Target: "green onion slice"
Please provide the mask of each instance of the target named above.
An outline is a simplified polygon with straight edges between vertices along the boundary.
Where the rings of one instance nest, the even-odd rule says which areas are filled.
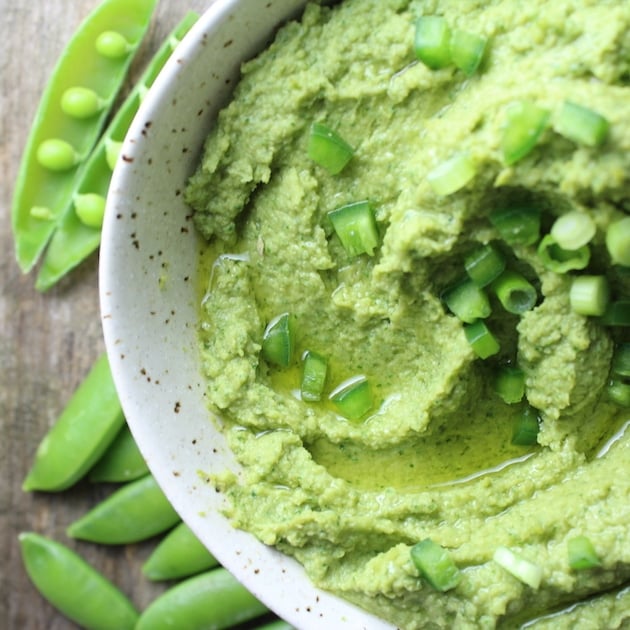
[[[630,215],[610,224],[606,233],[606,247],[614,264],[630,267]]]
[[[308,350],[303,354],[301,389],[301,396],[302,400],[310,402],[316,402],[321,400],[322,394],[326,383],[328,366],[326,358],[315,352]]]
[[[573,251],[588,244],[594,236],[596,231],[596,226],[592,218],[584,212],[575,210],[566,213],[557,218],[551,228],[550,233],[558,245],[564,249]]]
[[[599,559],[592,543],[588,537],[581,535],[567,540],[567,544],[568,560],[570,568],[576,570],[583,570],[602,566]]]
[[[531,446],[536,444],[539,431],[539,419],[538,412],[528,404],[517,416],[514,421],[513,431],[511,441],[512,445],[523,446]]]
[[[594,111],[570,101],[565,101],[558,112],[554,125],[555,131],[567,138],[577,143],[593,147],[601,145],[606,139],[608,132],[609,124],[606,118]]]
[[[487,42],[487,38],[470,32],[457,29],[452,32],[450,43],[450,55],[455,66],[462,70],[466,75],[470,76],[474,74],[478,68],[483,58]]]
[[[327,169],[333,175],[337,174],[343,170],[354,154],[354,150],[338,133],[322,123],[316,122],[312,124],[308,144],[307,151],[309,158],[321,166]]]
[[[507,270],[493,282],[492,287],[495,293],[505,310],[514,314],[521,314],[531,309],[535,305],[537,298],[537,293],[535,287],[526,279],[521,275],[511,270]]]
[[[503,273],[506,265],[505,258],[491,243],[480,247],[467,256],[464,263],[466,272],[472,281],[479,287],[484,287],[488,285]]]
[[[630,384],[618,378],[612,378],[607,386],[607,395],[610,400],[621,407],[630,408]]]
[[[373,210],[370,201],[364,200],[340,207],[328,213],[334,229],[342,244],[349,256],[357,256],[364,253],[372,256],[379,242],[379,234]]]
[[[476,173],[476,168],[470,155],[466,151],[455,155],[440,164],[427,174],[427,180],[435,193],[441,196],[447,196],[461,189],[472,180]]]
[[[493,382],[494,391],[500,396],[505,403],[510,404],[518,403],[523,399],[525,392],[525,376],[523,370],[515,366],[503,366],[498,369]]]
[[[526,206],[521,207],[517,206],[515,207],[501,208],[492,212],[489,218],[491,223],[498,231],[502,239],[511,245],[531,245],[537,242],[540,236],[541,213],[539,209]]]
[[[619,300],[609,303],[601,319],[601,323],[607,326],[630,326],[630,300],[624,299],[626,300]]]
[[[343,382],[330,393],[329,398],[334,404],[343,416],[351,420],[360,420],[369,412],[373,405],[371,389],[367,378],[363,375],[357,375]]]
[[[538,589],[542,580],[543,571],[540,566],[527,560],[507,547],[498,546],[493,555],[493,560],[500,566],[516,578],[534,589]]]
[[[505,165],[511,165],[522,159],[532,151],[546,128],[550,115],[549,111],[530,102],[523,101],[511,106],[501,142],[501,148]]]
[[[466,279],[461,282],[447,289],[442,295],[442,299],[450,311],[462,321],[467,323],[471,323],[480,318],[487,318],[491,313],[491,306],[488,297],[482,288],[478,287],[471,279]]]
[[[451,61],[450,41],[451,33],[450,29],[445,19],[440,16],[423,16],[417,19],[414,42],[414,50],[416,57],[431,69],[439,69],[450,65]]]
[[[611,367],[612,374],[622,377],[630,377],[630,342],[620,343],[615,349],[613,356]]]
[[[460,571],[453,560],[448,550],[428,538],[416,544],[410,550],[411,559],[414,565],[424,579],[435,589],[441,592],[445,592],[454,588],[459,584],[461,577]]]
[[[282,367],[287,367],[290,363],[292,359],[295,345],[295,339],[294,328],[291,315],[288,313],[283,313],[271,320],[264,331],[262,343],[262,351],[263,357],[270,363]]]
[[[485,359],[498,353],[500,349],[500,344],[496,338],[489,329],[483,320],[478,320],[472,323],[464,325],[464,331],[468,341],[476,355],[481,359]]]
[[[602,275],[585,275],[581,276],[576,276],[572,281],[569,295],[570,299],[570,304],[573,311],[584,316],[602,316],[605,312],[609,302],[610,296],[610,291],[608,281],[606,277]]]
[[[541,261],[546,268],[551,271],[562,274],[572,270],[580,270],[585,268],[588,264],[590,260],[590,251],[589,246],[585,245],[575,250],[567,250],[559,246],[551,234],[547,234],[541,241],[538,247],[537,253]]]

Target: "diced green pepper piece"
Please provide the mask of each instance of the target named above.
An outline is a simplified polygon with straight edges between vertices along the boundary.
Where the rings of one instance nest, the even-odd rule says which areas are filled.
[[[508,120],[502,137],[501,146],[504,161],[506,165],[512,165],[530,153],[537,143],[547,126],[550,114],[548,110],[526,101],[514,105],[508,115]]]
[[[328,215],[335,231],[348,255],[353,257],[365,253],[372,256],[379,242],[379,234],[373,210],[370,201],[364,200],[345,205],[329,212]]]
[[[326,358],[315,352],[307,350],[303,356],[301,387],[301,399],[310,402],[316,402],[321,400],[322,394],[326,383],[328,366]]]
[[[410,552],[412,561],[414,565],[431,586],[438,591],[443,592],[453,589],[459,584],[461,578],[461,574],[447,549],[428,538],[416,544],[412,547]]]
[[[468,153],[463,152],[455,155],[440,164],[427,174],[427,180],[435,193],[441,196],[447,196],[456,192],[468,184],[476,174],[476,168],[472,159]]]
[[[338,133],[322,123],[315,122],[312,126],[309,138],[307,151],[309,158],[321,166],[327,169],[331,174],[335,175],[342,171],[354,154],[354,150]]]
[[[513,445],[526,446],[530,446],[536,444],[539,430],[539,420],[537,411],[527,404],[514,420],[514,424],[511,442]]]
[[[450,52],[453,63],[468,76],[474,75],[480,64],[483,58],[487,43],[487,38],[464,30],[457,29],[453,31],[450,41]]]
[[[282,367],[287,367],[290,363],[293,356],[295,344],[295,338],[292,319],[290,313],[284,313],[271,320],[264,331],[262,343],[262,353],[264,357],[269,363]]]
[[[358,375],[347,380],[341,384],[330,394],[329,398],[334,404],[343,416],[351,420],[360,420],[369,412],[373,405],[372,395],[370,385],[366,377],[362,375]]]
[[[571,538],[567,542],[568,561],[571,569],[578,570],[582,570],[589,569],[601,566],[601,563],[599,559],[592,543],[588,537],[582,535]]]
[[[451,62],[450,40],[451,32],[446,20],[440,16],[423,16],[417,19],[414,43],[414,51],[417,58],[430,68],[435,70],[448,66]]]

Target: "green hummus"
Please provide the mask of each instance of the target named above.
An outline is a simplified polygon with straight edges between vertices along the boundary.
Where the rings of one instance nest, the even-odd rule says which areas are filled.
[[[244,473],[209,480],[228,496],[232,523],[302,562],[313,582],[404,628],[621,628],[630,621],[630,409],[610,401],[607,393],[614,348],[630,339],[630,329],[574,312],[570,299],[571,280],[580,273],[606,275],[614,300],[629,299],[629,269],[612,264],[604,241],[609,225],[630,213],[630,4],[624,0],[493,0],[348,0],[331,8],[309,4],[301,20],[284,26],[268,50],[245,64],[233,100],[221,113],[186,192],[198,229],[209,240],[200,334],[208,402],[222,417],[224,431]],[[507,313],[488,289],[492,313],[486,321],[500,343],[500,351],[484,361],[477,356],[465,333],[465,324],[444,305],[443,292],[462,276],[465,257],[480,244],[495,243],[536,290],[536,305],[520,314]],[[578,209],[596,226],[587,269],[563,273],[550,270],[541,262],[537,243],[507,245],[489,218],[499,208],[533,206],[541,212],[541,237],[559,216]],[[414,27],[422,15],[443,15],[450,28],[480,35],[489,41],[481,66],[469,76],[452,64],[433,70],[414,56]],[[380,240],[373,254],[348,255],[327,216],[330,210],[361,200],[371,200]],[[527,155],[507,166],[500,149],[513,105],[525,101],[550,112],[550,121]],[[610,126],[604,143],[594,148],[572,141],[554,129],[554,115],[569,100],[603,116]],[[427,537],[448,551],[460,574],[458,585],[444,592],[433,588],[411,560],[410,548]],[[356,150],[348,165],[335,176],[309,158],[307,147],[312,123],[327,124]],[[288,367],[275,367],[260,353],[266,325],[282,312],[292,315],[295,348]],[[372,390],[372,409],[359,420],[346,419],[327,397],[335,386],[357,375],[366,376]],[[300,395],[302,353],[308,350],[327,358],[327,390],[321,402],[306,402]],[[454,155],[465,154],[475,174],[449,194],[436,193],[428,175]],[[517,365],[525,375],[525,398],[508,405],[494,391],[494,374],[504,364]],[[492,559],[498,546],[506,547],[543,571],[539,586],[530,586]],[[537,411],[540,423],[535,445],[512,444],[513,425],[527,404]],[[566,544],[577,536],[587,536],[596,552],[600,566],[571,569]]]

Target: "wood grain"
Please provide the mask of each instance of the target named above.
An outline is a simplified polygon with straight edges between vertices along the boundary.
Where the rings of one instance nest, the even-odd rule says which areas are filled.
[[[0,187],[2,220],[0,224],[0,457],[1,467],[0,486],[0,628],[66,630],[76,626],[54,610],[34,589],[23,569],[17,539],[20,531],[36,531],[69,545],[120,587],[140,609],[145,607],[166,585],[152,584],[141,576],[141,565],[157,541],[128,546],[107,547],[70,540],[65,534],[67,525],[112,491],[113,487],[80,482],[76,487],[59,494],[23,493],[21,486],[39,442],[103,347],[98,306],[97,279],[98,255],[93,256],[56,287],[42,295],[34,289],[34,274],[22,275],[15,261],[10,221],[11,192],[26,139],[42,91],[62,49],[84,17],[98,5],[97,0],[34,0],[27,2],[0,0],[0,39],[4,44],[0,62]],[[161,0],[149,33],[131,72],[131,82],[159,43],[189,9],[202,12],[210,2],[199,0]]]

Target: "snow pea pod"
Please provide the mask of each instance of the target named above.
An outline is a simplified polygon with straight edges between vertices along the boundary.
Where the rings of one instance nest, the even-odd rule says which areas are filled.
[[[100,242],[104,206],[117,153],[145,94],[152,84],[180,41],[198,19],[198,14],[190,11],[175,28],[153,57],[143,74],[116,113],[87,159],[77,179],[75,187],[60,215],[60,221],[50,241],[36,280],[36,288],[44,292],[97,249]],[[87,222],[81,211],[87,200],[100,202],[100,218]]]
[[[62,544],[32,532],[24,532],[19,535],[22,558],[26,571],[38,591],[56,608],[67,617],[88,630],[130,630],[134,628],[139,616],[134,606],[120,590],[77,554]]]
[[[170,531],[157,546],[142,567],[143,574],[149,579],[155,581],[177,579],[191,576],[217,566],[218,562],[214,557],[199,540],[188,526],[183,522]]]
[[[188,630],[221,630],[255,618],[268,612],[267,608],[250,593],[225,569],[218,568],[180,582],[157,598],[143,611],[136,626],[136,630],[163,630],[167,629]]]
[[[17,261],[23,272],[29,271],[37,261],[53,232],[64,208],[72,195],[81,164],[98,139],[111,108],[126,76],[135,52],[147,30],[157,0],[104,0],[81,24],[62,53],[41,98],[25,148],[15,186],[12,207],[12,223]],[[116,39],[123,42],[123,46],[111,44]]]
[[[135,480],[147,474],[149,470],[128,426],[124,424],[106,451],[90,471],[88,477],[91,482],[123,482]]]
[[[23,483],[23,490],[60,491],[71,486],[88,472],[109,446],[124,423],[124,417],[113,381],[107,356],[103,353],[96,361],[87,375],[75,391],[56,422],[39,444],[33,464]]]
[[[69,526],[67,530],[68,535],[75,538],[108,545],[125,544],[141,541],[162,533],[171,528],[181,520],[160,488],[152,475],[147,475],[139,479],[125,484]]]

